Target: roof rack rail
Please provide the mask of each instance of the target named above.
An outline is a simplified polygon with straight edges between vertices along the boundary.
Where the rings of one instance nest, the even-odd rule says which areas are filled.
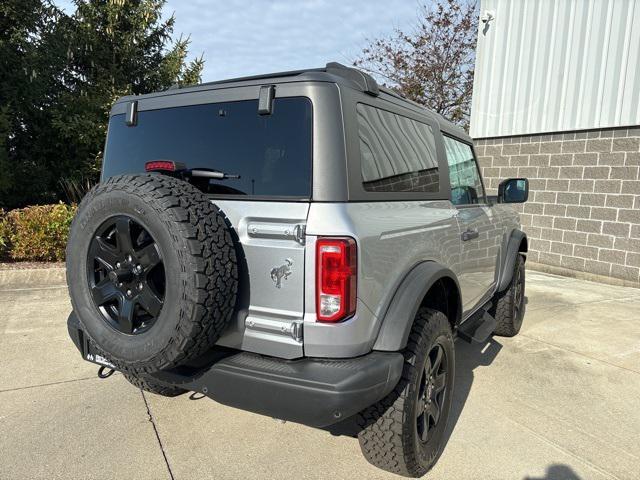
[[[387,94],[401,99],[408,100],[406,96],[402,93],[397,91],[392,88],[383,86],[379,86],[380,90],[381,91]]]
[[[291,77],[307,73],[312,73],[316,72],[327,73],[349,80],[357,85],[365,93],[375,96],[379,94],[380,89],[374,78],[370,75],[355,68],[346,66],[337,62],[328,62],[324,68],[297,70],[242,77],[202,83],[201,85],[218,85],[238,82],[258,80],[267,80],[272,78]]]
[[[427,108],[426,106],[408,98],[407,96],[391,88],[387,87],[383,87],[381,86],[379,90],[389,95],[402,100],[410,104],[423,110]],[[430,113],[450,123],[450,121],[446,119],[443,115],[433,110],[429,110]]]
[[[313,72],[325,72],[326,70],[322,68],[318,68],[314,69],[294,70],[291,71],[277,72],[266,74],[257,75],[241,77],[238,77],[227,79],[202,83],[201,85],[214,85],[232,83],[246,81],[258,80],[285,77],[294,76],[306,73]]]

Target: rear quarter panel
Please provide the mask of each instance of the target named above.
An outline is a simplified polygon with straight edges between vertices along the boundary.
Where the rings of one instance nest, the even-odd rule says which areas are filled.
[[[439,262],[455,272],[460,262],[460,234],[456,217],[456,211],[448,201],[396,201],[392,202],[311,203],[307,225],[306,286],[315,285],[315,239],[319,236],[349,236],[355,238],[358,245],[358,302],[356,315],[340,324],[324,324],[315,321],[315,307],[314,288],[306,288],[304,328],[304,343],[305,355],[323,357],[350,357],[365,354],[372,348],[381,324],[381,319],[403,278],[418,263],[429,260]]]

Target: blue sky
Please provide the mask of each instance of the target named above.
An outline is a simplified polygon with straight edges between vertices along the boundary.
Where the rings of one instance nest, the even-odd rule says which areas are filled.
[[[366,40],[390,34],[396,26],[409,31],[417,21],[418,0],[361,0],[353,1],[341,0],[228,0],[224,1],[190,0],[169,0],[164,10],[168,16],[173,11],[176,16],[175,34],[191,35],[190,56],[204,54],[205,62],[203,82],[246,75],[322,66],[329,61],[336,61],[347,64],[351,62],[366,44]],[[56,4],[70,12],[72,3],[68,0],[55,0]]]

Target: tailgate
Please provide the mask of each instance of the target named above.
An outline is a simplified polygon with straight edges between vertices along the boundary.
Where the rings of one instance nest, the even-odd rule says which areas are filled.
[[[268,202],[224,200],[213,201],[228,217],[239,240],[239,298],[237,311],[228,328],[218,342],[220,345],[283,358],[296,358],[303,356],[302,321],[304,313],[304,233],[309,207],[307,202]]]

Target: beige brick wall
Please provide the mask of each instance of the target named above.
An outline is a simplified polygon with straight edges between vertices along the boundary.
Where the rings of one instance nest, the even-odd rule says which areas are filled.
[[[528,203],[516,206],[530,241],[529,260],[551,266],[617,278],[640,284],[640,127],[475,140],[476,150],[489,194],[495,194],[500,180],[511,177],[527,177],[530,181],[530,194]]]

